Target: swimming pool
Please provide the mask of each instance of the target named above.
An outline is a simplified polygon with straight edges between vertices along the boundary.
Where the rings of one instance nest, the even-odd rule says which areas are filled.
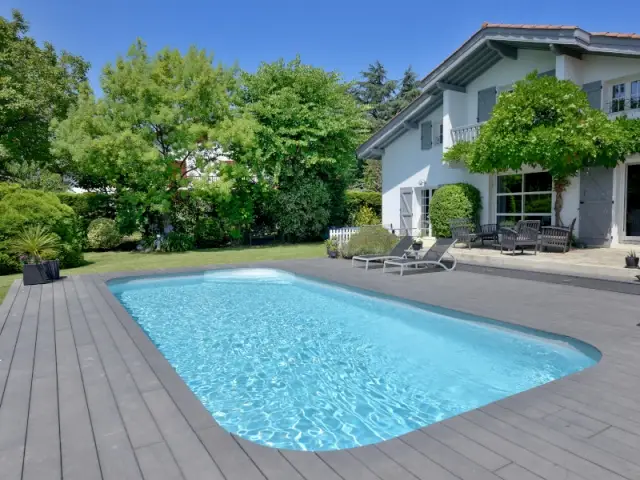
[[[109,282],[110,289],[224,429],[256,443],[286,449],[319,451],[349,448],[383,441],[584,369],[596,363],[601,358],[597,350],[578,341],[439,309],[392,300],[270,269],[237,269],[206,272],[195,276],[153,277]]]

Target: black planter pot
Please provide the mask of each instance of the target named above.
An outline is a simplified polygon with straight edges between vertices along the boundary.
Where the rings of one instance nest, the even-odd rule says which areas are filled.
[[[412,247],[414,251],[418,251],[422,248],[422,244],[414,243],[413,242]]]
[[[331,258],[337,258],[337,251],[332,250],[328,250],[328,256]]]
[[[33,285],[49,283],[60,278],[59,261],[57,260],[53,260],[49,261],[44,261],[38,264],[23,264],[23,285]]]
[[[638,268],[640,260],[640,257],[632,257],[626,256],[625,259],[626,264],[626,268]]]

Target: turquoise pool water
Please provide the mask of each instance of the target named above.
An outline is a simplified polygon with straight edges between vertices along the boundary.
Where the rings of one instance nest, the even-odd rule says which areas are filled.
[[[523,329],[510,329],[499,323],[436,309],[427,309],[301,278],[282,271],[263,269],[241,269],[208,272],[188,277],[152,277],[111,283],[109,287],[223,428],[244,438],[267,446],[297,450],[334,450],[370,444],[389,439],[589,367],[599,360],[599,352],[580,342]]]

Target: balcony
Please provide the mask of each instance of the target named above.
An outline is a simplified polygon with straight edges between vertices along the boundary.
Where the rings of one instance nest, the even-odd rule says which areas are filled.
[[[484,122],[480,123],[453,128],[451,130],[452,141],[453,145],[454,145],[460,142],[470,142],[474,141],[477,137],[479,133],[480,127]]]
[[[629,118],[640,118],[640,97],[633,97],[631,98],[625,98],[615,99],[606,103],[604,109],[611,119],[621,116],[626,116]]]

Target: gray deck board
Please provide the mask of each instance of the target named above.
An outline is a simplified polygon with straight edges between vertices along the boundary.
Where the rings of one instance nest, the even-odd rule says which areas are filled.
[[[640,350],[640,328],[635,326],[640,315],[640,296],[562,285],[493,276],[487,281],[482,274],[466,272],[447,274],[398,276],[349,268],[347,262],[316,260],[268,263],[275,267],[386,294],[577,337],[598,347],[604,355],[600,363],[590,369],[387,441],[354,449],[313,453],[268,448],[227,433],[218,424],[104,284],[110,276],[70,277],[49,285],[26,287],[15,281],[0,308],[0,477],[4,480],[100,480],[104,479],[187,480],[470,480],[640,480]],[[538,313],[543,306],[548,314],[542,318]]]
[[[418,478],[407,470],[397,463],[392,461],[388,457],[383,454],[374,446],[366,446],[353,449],[349,451],[351,455],[365,465],[379,477],[384,480],[414,480]]]

